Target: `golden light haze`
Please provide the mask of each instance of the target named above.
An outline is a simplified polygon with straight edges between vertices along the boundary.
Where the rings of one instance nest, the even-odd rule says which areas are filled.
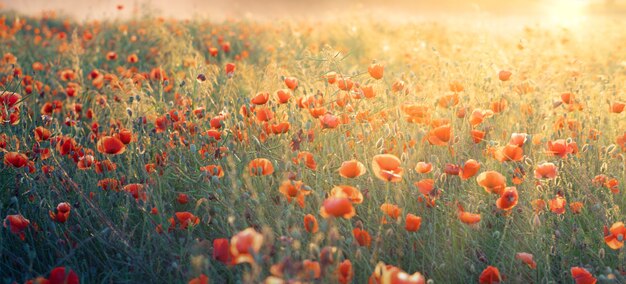
[[[220,20],[230,17],[244,17],[263,20],[269,20],[277,18],[304,19],[314,20],[323,18],[336,17],[346,14],[371,13],[376,16],[387,17],[393,20],[419,18],[435,18],[443,16],[474,15],[479,14],[485,16],[540,16],[551,17],[555,15],[573,17],[579,16],[580,12],[601,11],[616,11],[626,1],[616,0],[512,0],[505,1],[495,0],[440,0],[436,1],[418,0],[390,0],[386,1],[370,0],[351,1],[347,0],[320,0],[312,2],[306,1],[272,0],[263,1],[251,0],[234,0],[228,1],[206,0],[181,0],[177,1],[155,0],[137,0],[133,1],[115,0],[4,0],[2,3],[5,8],[28,14],[37,14],[44,10],[54,10],[78,19],[91,19],[117,17],[121,18],[150,13],[181,19],[193,18],[194,16],[205,17]],[[123,5],[124,9],[120,11],[116,10],[116,5]]]

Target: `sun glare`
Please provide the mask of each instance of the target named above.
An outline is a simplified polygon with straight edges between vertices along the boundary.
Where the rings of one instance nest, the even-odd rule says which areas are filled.
[[[578,26],[587,20],[587,9],[590,3],[590,0],[553,0],[551,1],[546,1],[544,9],[546,16],[546,20],[543,24],[554,25],[565,27],[571,27]]]

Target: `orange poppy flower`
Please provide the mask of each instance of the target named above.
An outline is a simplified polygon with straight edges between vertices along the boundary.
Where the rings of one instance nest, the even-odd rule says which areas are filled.
[[[576,142],[569,142],[569,143],[564,139],[557,139],[559,140],[552,141],[548,141],[548,153],[554,156],[558,156],[562,158],[566,158],[568,154],[574,154],[578,153],[578,148]]]
[[[231,78],[234,74],[236,68],[235,64],[231,63],[227,63],[225,66],[225,72],[228,78]]]
[[[596,175],[592,180],[592,183],[596,186],[602,186],[607,182],[608,178],[607,176],[603,174],[598,174],[600,175]]]
[[[529,253],[521,252],[519,254],[518,252],[515,256],[516,259],[520,260],[526,264],[532,269],[536,269],[537,265],[535,261],[533,259],[533,255]]]
[[[21,240],[25,240],[25,235],[24,231],[27,229],[30,224],[30,221],[20,214],[15,214],[17,215],[10,215],[6,216],[6,217],[3,224],[5,228],[9,228],[10,232],[14,234],[18,235]]]
[[[3,91],[0,95],[0,107],[12,108],[13,107],[17,106],[20,101],[22,100],[22,96],[20,94],[13,92]]]
[[[519,147],[523,147],[523,146],[527,140],[528,134],[524,133],[512,133],[509,142],[510,145],[515,145]]]
[[[273,134],[283,134],[288,132],[291,126],[289,122],[281,122],[279,123],[270,125],[270,129]]]
[[[373,87],[371,86],[361,86],[357,92],[355,93],[359,95],[358,98],[366,97],[364,98],[369,99],[376,97],[376,92],[375,92]]]
[[[34,133],[35,140],[38,142],[45,141],[49,139],[51,135],[51,131],[41,126],[38,126],[40,127],[35,128]]]
[[[558,174],[558,170],[555,164],[551,163],[544,163],[537,166],[534,172],[535,176],[535,178],[540,179],[545,178],[550,179],[555,178]]]
[[[327,128],[332,129],[337,128],[340,123],[340,121],[338,117],[332,114],[328,113],[326,113],[320,118],[321,122],[322,128]]]
[[[298,87],[298,80],[294,77],[285,77],[284,82],[287,87],[291,90],[293,91],[294,90]]]
[[[331,216],[336,217],[342,217],[346,219],[349,219],[356,215],[356,212],[349,198],[341,197],[330,197],[324,200],[322,207],[320,209],[320,214],[323,218],[327,218]]]
[[[461,169],[460,174],[460,176],[462,180],[466,180],[474,176],[480,169],[480,163],[474,159],[470,159],[466,161]]]
[[[19,168],[23,167],[27,165],[29,161],[28,157],[24,154],[16,152],[6,152],[4,156],[4,164],[8,166],[13,166],[11,167]]]
[[[297,158],[293,160],[294,164],[299,164],[300,161],[304,161],[305,166],[310,169],[312,170],[316,170],[317,168],[317,164],[314,158],[313,154],[307,151],[300,151],[297,156]]]
[[[457,215],[460,221],[466,224],[471,225],[477,224],[477,223],[481,221],[481,215],[479,214],[472,213],[466,212],[462,206],[462,205],[458,204]]]
[[[204,274],[202,274],[197,277],[192,279],[187,283],[189,284],[209,284],[209,277]]]
[[[114,163],[108,160],[103,160],[101,161],[96,161],[95,164],[95,171],[100,174],[106,172],[104,171],[110,172],[115,171],[117,167],[118,166]]]
[[[619,182],[616,178],[612,178],[606,180],[603,185],[610,190],[613,194],[617,194],[620,192],[619,187]]]
[[[575,95],[571,93],[567,92],[568,93],[562,93],[561,96],[561,101],[566,104],[571,104],[575,102]]]
[[[287,199],[289,203],[295,198],[300,208],[304,208],[305,195],[310,195],[311,191],[306,189],[304,184],[300,181],[286,180],[280,185],[279,190]]]
[[[232,260],[232,256],[230,252],[230,247],[229,240],[225,238],[219,238],[213,240],[213,251],[212,255],[213,259],[215,259],[225,264],[230,264]]]
[[[401,163],[399,158],[391,154],[380,154],[373,157],[372,165],[372,169],[375,176],[381,180],[386,181],[393,182],[397,182],[401,181],[404,170],[401,166]]]
[[[304,218],[304,226],[307,232],[312,233],[316,233],[319,229],[318,221],[317,220],[313,215],[309,214],[306,214]]]
[[[501,70],[500,72],[499,70],[498,76],[499,80],[503,81],[508,81],[512,75],[513,74],[509,71],[505,70]]]
[[[402,209],[397,206],[398,205],[387,203],[383,203],[380,208],[383,212],[384,214],[393,219],[396,220],[398,219],[402,211]],[[386,216],[382,216],[384,217],[380,221],[384,224],[388,223],[387,222]]]
[[[54,167],[49,165],[43,165],[41,169],[42,171],[45,175],[49,175],[50,173],[54,171]]]
[[[127,57],[127,62],[130,63],[137,63],[139,61],[139,57],[135,54],[132,54]]]
[[[353,235],[358,244],[361,246],[369,247],[371,244],[371,238],[370,234],[366,231],[362,229],[358,228],[354,228],[356,229],[353,229]]]
[[[211,138],[215,141],[220,141],[221,139],[221,132],[218,130],[214,129],[210,129],[206,131],[206,135]]]
[[[610,229],[604,228],[604,239],[606,244],[612,249],[616,250],[621,248],[624,246],[624,242],[626,238],[626,228],[623,222],[617,222],[612,225]]]
[[[347,106],[350,100],[350,96],[345,92],[339,92],[337,95],[334,104],[341,108],[346,108],[347,111],[349,109],[345,107]]]
[[[550,210],[554,213],[559,214],[563,214],[565,213],[566,199],[563,197],[559,195],[558,194],[555,198],[550,200],[549,203]]]
[[[336,119],[331,116],[329,116],[325,121],[321,119],[320,118],[321,125],[322,123],[323,128],[335,128],[337,127],[339,123],[339,119],[335,120]],[[313,118],[319,118],[323,116],[328,113],[326,108],[324,107],[321,107],[317,108],[309,108],[309,112]],[[325,127],[324,123],[328,123],[327,127],[326,125]],[[337,123],[337,125],[333,124]]]
[[[219,53],[219,49],[215,47],[210,47],[209,50],[209,54],[213,57],[217,57],[218,53]]]
[[[354,82],[348,77],[339,76],[341,77],[337,79],[337,86],[340,90],[345,91],[353,90],[352,89],[353,85],[354,87]]]
[[[414,123],[421,124],[425,124],[429,122],[430,118],[430,110],[428,106],[419,104],[404,104],[400,106],[401,110],[408,116],[407,121]]]
[[[106,55],[106,59],[109,60],[113,60],[117,59],[117,54],[115,52],[111,51],[109,51]]]
[[[265,121],[269,121],[274,118],[274,114],[272,110],[268,108],[260,107],[256,107],[255,110],[256,119],[261,122]]]
[[[379,262],[375,268],[372,274],[369,279],[369,283],[372,284],[385,283],[385,284],[389,283],[416,284],[426,284],[426,279],[421,273],[417,272],[411,275],[407,273],[399,268],[391,265],[386,265],[382,262]]]
[[[494,154],[495,159],[501,162],[514,161],[521,161],[523,157],[523,149],[519,146],[511,144],[510,144],[498,149]]]
[[[208,166],[200,167],[200,171],[211,177],[216,176],[214,177],[220,178],[224,176],[224,172],[221,166],[217,165],[206,165]]]
[[[467,107],[463,106],[462,106],[458,108],[455,114],[457,118],[462,119],[466,117],[467,111]]]
[[[485,118],[489,118],[493,116],[494,112],[490,110],[476,109],[474,109],[470,117],[469,121],[471,126],[475,127],[483,122]]]
[[[403,81],[404,80],[396,79],[392,85],[392,89],[391,87],[393,93],[397,93],[405,89],[405,82]]]
[[[196,118],[201,119],[205,117],[206,112],[206,108],[204,107],[197,107],[199,108],[195,108],[192,112]]]
[[[590,272],[583,268],[579,267],[572,267],[570,271],[573,278],[576,284],[594,284],[598,281],[597,280]]]
[[[506,178],[501,174],[495,171],[487,171],[481,173],[476,179],[478,184],[484,188],[487,192],[501,195],[506,187]]]
[[[260,92],[251,99],[251,103],[257,105],[261,105],[266,104],[269,99],[269,93],[267,92]]]
[[[292,95],[289,89],[278,89],[280,90],[276,91],[276,95],[280,104],[284,104],[288,102]]]
[[[429,196],[433,190],[434,188],[434,183],[435,183],[434,179],[423,179],[419,181],[414,183],[414,185],[418,188],[419,192],[425,196]]]
[[[472,139],[472,141],[476,144],[480,143],[480,142],[484,141],[484,140],[486,133],[486,132],[474,129],[473,128],[470,132]]]
[[[123,190],[131,194],[136,201],[142,200],[145,201],[147,200],[147,193],[146,193],[143,185],[141,184],[135,183],[133,184],[129,184],[123,187]]]
[[[131,143],[133,139],[133,135],[131,131],[127,129],[122,129],[115,135],[123,144],[127,145]]]
[[[609,111],[612,113],[616,113],[618,114],[624,111],[625,107],[626,107],[626,103],[624,102],[614,102],[612,103],[611,103]]]
[[[215,129],[219,129],[223,127],[224,121],[226,117],[223,115],[218,115],[216,116],[211,118],[210,121],[210,126]]]
[[[97,149],[100,153],[116,155],[124,153],[126,149],[126,145],[119,139],[117,137],[111,136],[103,136],[97,143]]]
[[[81,157],[80,157],[78,162],[77,165],[78,169],[82,170],[86,170],[91,168],[95,161],[94,157],[91,155],[85,155]]]
[[[326,79],[329,84],[334,84],[337,80],[337,78],[338,74],[336,72],[332,71],[327,73],[322,77]]]
[[[350,260],[346,259],[338,265],[337,270],[337,274],[338,282],[342,284],[346,284],[351,283],[354,276],[354,273],[352,264]]]
[[[455,92],[455,93],[462,92],[464,91],[464,87],[461,83],[457,81],[454,81],[450,83],[449,86],[450,91]]]
[[[406,215],[405,222],[405,229],[410,232],[416,232],[420,229],[421,225],[422,218],[418,216],[409,213]]]
[[[361,204],[363,201],[363,196],[361,192],[356,188],[351,186],[345,185],[338,185],[340,186],[335,186],[331,191],[330,196],[338,198],[347,198],[354,204]]]
[[[448,144],[452,137],[452,129],[451,125],[447,124],[446,125],[442,125],[435,128],[431,130],[428,134],[427,138],[428,142],[432,145],[440,146],[444,146]]]
[[[319,279],[321,275],[321,267],[319,262],[315,261],[308,260],[304,260],[302,263],[302,268],[299,274],[299,278],[306,280]]]
[[[366,173],[366,169],[364,165],[360,162],[356,160],[352,159],[354,160],[344,161],[338,171],[339,171],[339,175],[345,178],[355,178],[360,176]]]
[[[119,191],[120,182],[118,180],[111,178],[104,178],[106,179],[99,180],[98,183],[98,188],[99,186],[102,190],[106,191],[108,190]]]
[[[382,64],[378,63],[372,63],[368,68],[368,72],[372,78],[378,80],[382,78],[384,73],[384,67]]]
[[[156,118],[155,119],[155,123],[154,121],[156,132],[157,133],[161,133],[166,131],[169,124],[169,121],[166,116],[161,116]]]
[[[252,228],[248,228],[244,230],[239,232],[231,238],[230,245],[230,252],[233,258],[233,263],[237,264],[244,263],[255,263],[253,255],[258,253],[263,245],[264,239],[263,235],[257,232]]]
[[[61,203],[59,203],[56,208],[56,213],[52,211],[49,211],[49,215],[52,220],[59,223],[65,223],[69,217],[71,207],[69,203],[65,202]]]
[[[573,202],[571,203],[570,204],[570,209],[573,214],[580,214],[584,205],[582,202]]]
[[[500,209],[507,211],[511,209],[517,205],[518,201],[518,193],[515,187],[506,187],[504,191],[499,198],[496,203],[497,207]]]
[[[479,277],[479,283],[482,284],[491,284],[500,283],[502,280],[502,278],[498,269],[498,268],[491,266],[489,266],[483,270]]]
[[[274,172],[274,168],[272,164],[268,159],[262,158],[258,158],[251,161],[250,162],[248,166],[249,170],[249,174],[252,176],[266,175],[270,175]]]
[[[432,169],[432,164],[430,163],[422,162],[418,162],[415,168],[415,171],[422,174],[429,173]]]

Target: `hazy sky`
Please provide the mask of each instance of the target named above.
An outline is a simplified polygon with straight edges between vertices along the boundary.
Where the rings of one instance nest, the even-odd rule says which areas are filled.
[[[289,0],[160,0],[0,0],[5,9],[14,9],[23,13],[37,14],[44,10],[54,10],[61,11],[78,19],[90,19],[108,17],[127,17],[137,10],[146,11],[145,7],[151,7],[165,16],[180,18],[189,18],[195,15],[202,16],[208,16],[219,20],[229,16],[240,17],[246,15],[250,17],[265,19],[289,17],[297,18],[302,17],[308,18],[325,17],[339,14],[343,11],[357,12],[361,11],[380,12],[392,17],[397,14],[403,16],[422,16],[446,14],[451,15],[463,13],[486,13],[492,15],[533,14],[557,12],[572,8],[606,0],[423,0],[317,0],[313,1]],[[115,10],[118,3],[126,7],[121,11]]]

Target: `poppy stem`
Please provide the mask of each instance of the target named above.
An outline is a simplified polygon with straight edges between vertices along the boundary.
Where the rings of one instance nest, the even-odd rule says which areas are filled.
[[[375,263],[378,261],[378,251],[382,244],[382,239],[383,225],[384,227],[383,221],[386,217],[385,218],[385,214],[383,211],[383,216],[380,222],[379,227],[377,234],[377,238],[375,242],[375,247],[372,254],[372,262]],[[389,198],[390,186],[390,182],[386,182],[385,195],[385,202],[383,203],[388,203]]]
[[[501,247],[503,244],[506,234],[508,230],[510,219],[510,217],[507,217],[505,223],[505,224],[501,237],[501,239],[498,246],[496,251],[496,255],[499,255],[499,250],[500,252]]]

